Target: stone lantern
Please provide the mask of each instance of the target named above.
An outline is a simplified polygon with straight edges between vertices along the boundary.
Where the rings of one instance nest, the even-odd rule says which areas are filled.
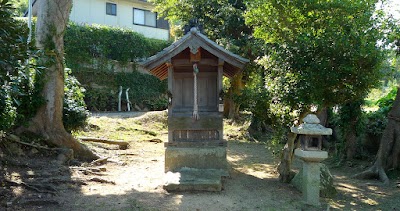
[[[320,162],[328,158],[328,153],[321,150],[322,142],[322,135],[332,135],[332,129],[319,125],[320,121],[315,114],[309,114],[303,119],[303,123],[297,127],[292,127],[291,132],[299,135],[299,138],[301,142],[301,148],[295,150],[295,156],[296,156],[303,161],[302,174],[301,176],[302,180],[302,187],[303,199],[306,204],[317,206],[319,205],[320,169]]]

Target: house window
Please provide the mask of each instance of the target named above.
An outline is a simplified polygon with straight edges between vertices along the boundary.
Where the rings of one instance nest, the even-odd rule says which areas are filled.
[[[133,22],[134,24],[150,26],[155,27],[157,26],[157,14],[147,10],[138,9],[134,8],[133,11]]]
[[[107,15],[111,15],[116,16],[117,14],[117,5],[112,3],[106,3],[106,13]]]

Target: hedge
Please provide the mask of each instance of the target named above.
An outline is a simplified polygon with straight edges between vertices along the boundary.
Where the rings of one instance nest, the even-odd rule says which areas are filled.
[[[155,54],[164,48],[171,44],[171,42],[162,40],[147,38],[140,34],[127,29],[96,25],[81,25],[70,23],[66,31],[64,40],[65,44],[65,60],[68,67],[72,69],[72,73],[81,83],[87,90],[85,98],[85,102],[90,110],[107,111],[117,110],[119,85],[124,88],[123,99],[125,99],[125,90],[130,87],[129,96],[131,102],[142,108],[147,108],[153,110],[163,109],[167,107],[165,95],[167,91],[167,85],[165,81],[160,81],[156,77],[138,72],[137,67],[138,61]]]

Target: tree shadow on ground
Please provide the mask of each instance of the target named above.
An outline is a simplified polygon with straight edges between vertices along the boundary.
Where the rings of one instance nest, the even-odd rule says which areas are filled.
[[[19,154],[24,154],[22,157],[15,154],[2,153],[0,148],[1,159],[0,166],[0,210],[24,210],[24,207],[37,208],[58,205],[57,194],[65,189],[77,188],[85,182],[72,180],[70,176],[70,170],[68,166],[62,165],[57,161],[57,154],[53,151],[49,151],[45,150],[40,152],[33,148],[24,150],[20,149]]]
[[[335,179],[335,186],[338,191],[338,193],[336,197],[330,201],[331,207],[342,210],[366,210],[364,209],[373,210],[398,210],[400,206],[400,188],[396,188],[396,180],[392,180],[389,185],[385,185],[376,179],[366,180],[361,180],[352,178],[353,175],[361,171],[360,166],[343,166],[340,168],[332,168],[331,171]]]
[[[262,167],[267,167],[267,171],[272,170],[273,164],[267,163],[268,159],[259,161],[262,156],[251,154],[252,150],[259,150],[260,146],[246,145],[240,145],[231,150],[228,156],[236,156],[236,161],[230,161],[230,176],[224,180],[224,189],[220,192],[167,192],[161,189],[164,182],[160,181],[151,188],[145,191],[141,188],[133,186],[118,194],[98,193],[102,190],[93,189],[94,194],[87,194],[79,193],[73,197],[65,197],[66,200],[62,202],[61,207],[70,209],[97,210],[267,210],[299,210],[305,208],[301,201],[301,194],[292,187],[278,182],[277,177],[272,173],[258,174],[263,171]],[[117,182],[116,186],[121,185]]]
[[[299,201],[299,193],[296,191],[284,185],[280,185],[276,180],[268,179],[264,180],[238,172],[233,172],[231,178],[226,179],[224,186],[224,190],[220,192],[157,192],[144,192],[133,189],[123,194],[115,195],[104,195],[100,194],[88,195],[77,194],[71,201],[63,201],[60,207],[67,208],[74,210],[267,210],[275,209],[278,210],[300,210],[302,205]]]
[[[128,160],[136,162],[118,163],[106,163],[107,172],[114,175],[101,176],[102,172],[95,172],[86,175],[84,171],[77,171],[81,168],[87,169],[87,165],[70,166],[58,165],[56,153],[46,153],[10,159],[12,163],[1,166],[2,185],[0,197],[0,210],[144,210],[326,210],[328,206],[339,210],[362,209],[374,209],[397,210],[400,199],[399,189],[388,190],[370,185],[361,185],[360,181],[351,180],[335,170],[331,171],[336,176],[339,195],[333,199],[321,199],[322,206],[318,207],[308,207],[301,202],[301,193],[290,185],[279,183],[276,168],[277,160],[262,144],[250,143],[228,142],[228,159],[230,167],[230,176],[224,180],[224,189],[220,192],[167,192],[163,190],[163,165],[163,144],[141,143],[140,147],[131,151],[113,150],[109,151],[120,157],[120,161]],[[99,178],[105,181],[114,181],[116,184],[100,182],[92,178]],[[4,181],[5,178],[11,178],[17,183],[11,184]],[[367,205],[373,201],[377,201],[377,205]],[[122,155],[127,156],[121,159]]]
[[[260,146],[233,144],[228,156],[234,158],[230,163],[231,168],[229,177],[224,180],[224,190],[220,192],[167,192],[162,189],[163,163],[162,155],[152,155],[153,151],[149,151],[149,155],[144,154],[140,156],[134,155],[137,160],[147,164],[137,166],[132,163],[127,165],[107,164],[107,171],[119,171],[119,177],[129,177],[130,172],[145,172],[138,176],[150,179],[157,182],[138,181],[134,183],[124,183],[124,180],[115,180],[115,184],[105,183],[99,183],[90,179],[96,177],[107,180],[109,178],[93,175],[83,175],[78,178],[76,169],[86,165],[72,166],[64,166],[56,163],[56,154],[28,157],[22,157],[20,161],[14,160],[23,164],[13,165],[8,165],[3,175],[10,178],[17,183],[7,185],[8,197],[3,199],[0,209],[17,210],[155,210],[251,210],[282,209],[291,210],[301,209],[300,193],[292,187],[279,183],[273,172],[263,173],[261,172],[273,170],[273,164],[268,163],[269,159],[265,159],[259,154]],[[142,143],[145,148],[163,147],[159,145]],[[146,175],[146,169],[153,173],[158,175]],[[85,171],[79,171],[82,175]]]

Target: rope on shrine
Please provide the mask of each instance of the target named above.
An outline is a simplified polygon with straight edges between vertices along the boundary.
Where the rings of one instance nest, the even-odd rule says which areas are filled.
[[[198,108],[197,95],[198,94],[197,91],[197,75],[199,71],[197,64],[195,64],[197,63],[193,64],[193,68],[194,82],[194,101],[193,114],[193,118],[194,120],[198,120],[199,118]]]

